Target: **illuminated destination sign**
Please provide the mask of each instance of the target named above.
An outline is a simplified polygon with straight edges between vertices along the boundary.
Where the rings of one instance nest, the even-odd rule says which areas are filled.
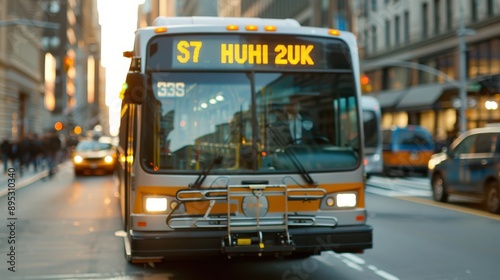
[[[220,48],[218,54],[220,64],[236,64],[240,65],[249,64],[261,64],[292,65],[310,65],[314,67],[315,63],[311,55],[315,45],[292,45],[278,44],[272,48],[267,44],[245,44],[235,43],[233,44],[219,43]],[[182,64],[196,64],[200,62],[200,53],[203,48],[203,41],[191,41],[181,40],[176,44],[176,48],[179,54],[176,57],[176,62]],[[273,58],[271,62],[269,61],[269,57]]]
[[[149,56],[146,63],[150,68],[158,70],[163,69],[256,69],[267,70],[288,68],[309,69],[352,69],[347,45],[338,39],[328,39],[315,37],[276,35],[272,36],[256,35],[225,35],[216,34],[212,35],[164,36],[153,38],[149,45]]]

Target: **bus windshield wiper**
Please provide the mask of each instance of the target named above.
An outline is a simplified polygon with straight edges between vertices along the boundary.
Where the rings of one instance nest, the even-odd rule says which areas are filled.
[[[222,163],[223,157],[222,155],[218,155],[216,154],[212,160],[210,162],[202,171],[198,176],[195,182],[190,184],[189,183],[189,188],[193,188],[196,189],[200,188],[203,182],[212,169],[216,164],[218,164]]]
[[[280,149],[284,151],[285,155],[287,155],[290,160],[294,165],[297,169],[307,184],[312,186],[317,187],[317,185],[312,178],[306,169],[297,157],[295,153],[290,149],[286,149],[283,138],[280,136],[272,126],[272,125],[268,124],[267,126],[271,132],[273,136],[273,138],[277,143]]]
[[[205,166],[205,167],[198,176],[194,183],[192,183],[188,185],[190,189],[199,189],[206,178],[210,173],[213,167],[217,164],[221,164],[223,160],[223,156],[219,154],[217,152],[209,163],[209,164]],[[230,133],[225,141],[224,141],[223,145],[227,145],[236,133],[240,130],[239,126],[235,126]]]

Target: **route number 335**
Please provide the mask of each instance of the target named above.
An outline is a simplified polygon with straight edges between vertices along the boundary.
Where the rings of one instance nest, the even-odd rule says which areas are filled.
[[[176,97],[184,97],[185,93],[185,83],[181,82],[157,82],[157,89],[158,97],[165,97],[169,98]]]

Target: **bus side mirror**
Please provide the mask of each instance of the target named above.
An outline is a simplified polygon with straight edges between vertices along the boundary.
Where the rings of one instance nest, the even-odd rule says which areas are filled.
[[[126,77],[125,88],[123,92],[123,102],[127,103],[131,103],[140,104],[143,102],[146,90],[144,80],[144,75],[138,72],[129,72]]]

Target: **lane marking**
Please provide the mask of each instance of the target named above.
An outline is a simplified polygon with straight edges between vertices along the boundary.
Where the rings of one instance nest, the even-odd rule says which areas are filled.
[[[450,203],[445,203],[434,201],[432,198],[432,190],[425,191],[423,190],[417,191],[418,188],[413,190],[401,189],[401,187],[406,188],[412,188],[407,186],[395,185],[391,188],[389,188],[375,184],[367,183],[366,191],[371,193],[388,197],[398,198],[399,199],[416,203],[438,207],[444,209],[451,210],[459,212],[491,219],[499,221],[500,219],[500,215],[496,214],[490,213],[485,210],[474,209],[457,205]],[[461,197],[458,195],[457,199]]]
[[[425,199],[417,197],[401,196],[396,197],[396,198],[407,201],[428,205],[437,207],[449,210],[453,210],[459,212],[478,216],[495,220],[500,221],[500,215],[486,212],[481,210],[472,209],[447,203],[438,202],[433,200]]]
[[[364,267],[373,272],[379,276],[387,280],[399,280],[399,278],[385,271],[377,269],[375,266],[367,264],[367,262],[362,258],[354,254],[346,253],[338,254],[332,251],[327,251],[318,256],[312,256],[316,259],[322,263],[327,265],[327,266],[335,268],[335,267],[332,263],[328,261],[327,257],[334,257],[339,259],[345,264],[349,267],[355,270],[360,271],[364,271]]]
[[[382,270],[376,270],[375,273],[383,278],[387,279],[388,280],[399,280],[399,278]]]

